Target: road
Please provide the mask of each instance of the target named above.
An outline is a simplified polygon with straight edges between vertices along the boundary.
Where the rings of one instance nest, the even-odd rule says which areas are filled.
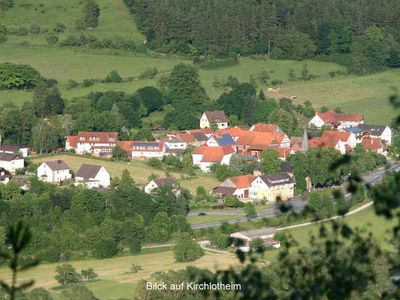
[[[378,182],[383,178],[386,171],[398,171],[400,168],[400,162],[395,161],[390,164],[389,168],[380,168],[362,176],[365,185],[366,184],[372,185]],[[212,227],[219,226],[226,222],[231,224],[245,222],[249,221],[247,217],[238,217],[223,221],[218,221],[195,224],[191,225],[193,229],[207,228]],[[292,206],[292,210],[296,212],[303,210],[307,203],[307,199],[303,199],[302,197],[295,197],[290,200],[286,202]],[[262,213],[258,214],[252,220],[275,217],[282,213],[278,207],[272,207],[266,209]],[[346,200],[351,197],[351,193],[345,195]],[[218,211],[213,211],[213,214],[218,214]],[[220,214],[224,214],[222,209]],[[232,211],[228,211],[228,214],[233,212]]]

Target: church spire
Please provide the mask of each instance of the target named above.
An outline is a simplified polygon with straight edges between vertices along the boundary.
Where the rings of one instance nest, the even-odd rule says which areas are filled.
[[[305,125],[304,129],[303,140],[302,138],[301,148],[303,151],[307,151],[309,148],[308,141],[308,137],[307,128]]]

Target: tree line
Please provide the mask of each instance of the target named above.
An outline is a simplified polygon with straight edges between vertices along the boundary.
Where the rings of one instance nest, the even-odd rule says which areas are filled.
[[[138,27],[146,36],[148,47],[163,52],[182,53],[196,56],[200,55],[227,56],[239,54],[267,54],[271,57],[286,59],[303,59],[319,55],[353,54],[352,64],[357,72],[375,71],[377,61],[374,60],[381,55],[385,58],[383,66],[399,67],[400,63],[399,35],[400,23],[395,13],[400,10],[400,2],[393,0],[378,0],[341,1],[327,0],[318,1],[308,0],[295,1],[275,0],[246,1],[234,0],[187,0],[183,1],[165,0],[161,1],[145,0],[125,0],[126,5],[134,15]]]

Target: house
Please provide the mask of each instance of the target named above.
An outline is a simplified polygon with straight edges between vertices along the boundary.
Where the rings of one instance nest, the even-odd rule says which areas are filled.
[[[266,132],[275,133],[281,133],[283,132],[278,125],[273,124],[257,123],[250,127],[250,131]]]
[[[371,137],[374,138],[380,138],[382,142],[386,144],[387,145],[391,145],[392,139],[392,132],[391,128],[385,125],[380,125],[364,124],[360,124],[356,127],[358,128],[365,134],[363,135],[367,134]]]
[[[150,194],[154,192],[155,190],[164,186],[169,185],[172,187],[172,190],[175,194],[177,197],[180,193],[180,190],[177,182],[175,178],[171,177],[167,177],[165,178],[157,178],[150,181],[144,188],[145,193]]]
[[[344,144],[350,146],[353,150],[357,144],[356,136],[353,132],[349,131],[341,130],[325,130],[322,135],[322,138],[326,140],[339,140],[344,143]]]
[[[164,142],[158,141],[122,141],[117,143],[123,150],[127,152],[130,158],[143,159],[147,159],[154,158],[161,159],[166,155]]]
[[[214,134],[207,140],[206,145],[210,147],[214,147],[225,146],[229,145],[234,146],[236,145],[235,141],[231,135],[229,134],[224,134],[218,135],[220,134]]]
[[[251,183],[257,177],[250,175],[242,175],[228,178],[220,184],[217,188],[213,190],[214,194],[224,197],[229,195],[237,198],[241,200],[246,200],[250,198],[250,190],[252,186]],[[228,194],[223,194],[225,190]],[[225,188],[230,188],[228,189]]]
[[[77,172],[75,176],[75,184],[83,184],[90,188],[100,188],[98,187],[108,188],[110,185],[111,177],[107,170],[102,166],[98,165],[86,164],[82,164]]]
[[[114,132],[78,132],[78,136],[66,136],[66,150],[74,150],[78,154],[90,154],[96,156],[107,157],[111,157],[112,151],[116,145],[118,140],[118,133]]]
[[[228,121],[226,116],[224,112],[222,111],[205,111],[200,119],[200,128],[211,128],[212,124],[216,124],[218,129],[228,128]]]
[[[198,167],[204,172],[209,172],[212,165],[216,164],[229,165],[231,157],[235,152],[234,148],[231,145],[219,147],[211,147],[204,145],[196,148],[192,153],[193,165]]]
[[[14,154],[18,154],[22,157],[27,157],[32,153],[32,149],[29,147],[23,145],[5,144],[0,147],[0,153],[7,153]]]
[[[347,148],[344,143],[339,140],[330,140],[324,139],[321,137],[317,137],[319,138],[315,138],[308,140],[309,148],[330,148],[338,150],[341,154],[345,154],[351,150],[349,146]]]
[[[284,147],[282,148],[290,147],[291,142],[287,135],[283,133],[260,132],[252,131],[247,131],[246,134],[239,137],[236,142],[237,148],[237,152],[242,155],[251,155],[259,157],[262,151],[267,148],[271,148]]]
[[[294,197],[295,181],[293,177],[289,173],[283,172],[279,172],[281,173],[267,174],[258,177],[251,182],[250,198],[259,200],[276,201],[277,199],[286,200]]]
[[[69,167],[68,166],[63,160],[56,160],[54,161],[48,161],[44,162],[38,167],[37,172],[37,177],[43,181],[53,184],[57,184],[72,178]]]
[[[338,113],[334,111],[328,111],[326,112],[317,112],[313,118],[308,123],[309,127],[321,128],[324,126],[328,126],[337,129],[341,129],[358,126],[360,124],[364,123],[364,119],[362,115],[358,114],[350,114]]]
[[[251,241],[255,239],[263,239],[261,240],[269,239],[273,238],[275,234],[277,231],[277,229],[273,227],[268,227],[270,228],[261,228],[252,230],[237,232],[230,234],[230,237],[233,239],[240,240],[240,244],[246,251],[246,247],[250,247]]]
[[[387,155],[387,153],[385,150],[384,144],[382,142],[381,138],[377,137],[365,136],[362,140],[361,144],[365,150],[374,152],[378,154]]]
[[[6,184],[10,181],[12,177],[11,173],[4,168],[0,168],[0,183]]]
[[[0,152],[0,168],[3,168],[12,173],[14,173],[16,170],[24,168],[24,159],[18,154],[12,153]]]
[[[215,133],[220,135],[227,134],[231,135],[236,142],[238,138],[242,136],[245,136],[248,132],[249,131],[236,126],[232,128],[222,129],[218,129]]]

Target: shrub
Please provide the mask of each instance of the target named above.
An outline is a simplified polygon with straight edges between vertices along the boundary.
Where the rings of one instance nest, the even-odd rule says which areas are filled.
[[[52,30],[55,32],[59,33],[63,33],[65,31],[66,27],[63,23],[56,23]]]
[[[283,84],[283,81],[281,80],[275,80],[277,79],[273,80],[272,79],[271,84],[274,86]]]
[[[74,80],[68,80],[66,84],[67,89],[70,89],[75,88],[79,86],[79,83]]]
[[[144,71],[144,72],[139,75],[139,79],[141,80],[146,79],[153,79],[158,73],[158,69],[154,67],[153,68],[149,68]]]
[[[63,286],[67,286],[73,284],[79,283],[81,280],[81,276],[76,270],[73,266],[67,263],[65,263],[56,268],[56,274],[55,279]]]
[[[96,242],[94,246],[93,253],[94,257],[99,258],[109,258],[115,255],[119,251],[118,246],[115,240],[109,239],[102,239],[97,242]]]
[[[7,37],[6,34],[0,33],[0,44],[3,43],[5,43],[7,41]]]
[[[122,82],[122,79],[118,72],[116,70],[112,70],[106,77],[104,81],[108,83],[113,83]]]
[[[91,79],[85,79],[84,81],[83,79],[82,86],[84,87],[88,87],[92,86],[95,82],[95,80]]]
[[[60,40],[59,39],[56,35],[52,34],[50,34],[46,36],[46,40],[48,44],[48,45],[52,46],[56,44],[58,44],[56,43]]]
[[[42,31],[41,30],[40,26],[36,24],[32,24],[30,27],[30,33],[33,34],[38,34]]]
[[[87,281],[91,281],[95,280],[98,276],[98,275],[94,270],[93,268],[89,268],[81,271],[81,275],[83,279]]]
[[[138,264],[132,264],[131,267],[131,269],[130,269],[132,273],[137,273],[142,270],[143,270],[142,266]]]
[[[29,65],[17,64],[8,63],[0,64],[0,89],[28,89],[36,87],[42,78],[39,72],[35,69]]]
[[[146,161],[146,164],[151,167],[156,168],[162,168],[162,163],[159,159],[155,158],[150,158],[150,159]]]

